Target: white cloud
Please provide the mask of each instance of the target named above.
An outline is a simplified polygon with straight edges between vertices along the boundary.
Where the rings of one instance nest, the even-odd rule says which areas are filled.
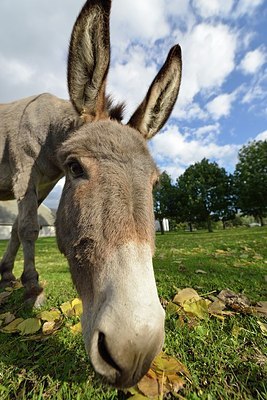
[[[152,42],[169,34],[170,34],[170,27],[167,21],[166,9],[164,0],[137,0],[133,1],[117,0],[112,3],[111,25],[112,41],[117,46],[126,45],[133,37],[137,40]]]
[[[267,130],[266,130],[262,132],[256,136],[254,140],[259,141],[261,141],[259,140],[263,141],[267,140]]]
[[[194,27],[194,29],[186,34],[182,41],[182,45],[184,57],[183,76],[179,104],[183,106],[191,102],[198,92],[220,87],[235,67],[235,56],[237,44],[237,39],[236,34],[232,32],[228,26],[221,24],[215,26],[209,24],[203,23]]]
[[[236,96],[234,93],[228,94],[224,93],[216,97],[211,101],[208,103],[206,107],[208,111],[215,120],[217,120],[221,118],[222,117],[226,117],[230,114],[232,103],[235,100]]]
[[[231,12],[234,2],[233,0],[201,0],[193,0],[193,6],[199,14],[201,17],[205,18],[217,16],[221,17],[227,15]]]
[[[237,4],[236,8],[233,14],[233,16],[237,18],[242,16],[246,14],[250,15],[253,14],[260,5],[263,4],[264,0],[252,0],[254,1],[248,0],[239,0]]]
[[[255,49],[255,50],[247,52],[245,56],[241,62],[240,65],[241,70],[246,74],[253,74],[257,72],[262,66],[265,63],[266,59],[266,53],[263,49],[259,48]]]
[[[192,131],[193,137],[203,143],[209,143],[214,140],[220,132],[220,126],[218,122],[217,123],[208,125],[202,126]]]
[[[161,168],[170,171],[183,171],[192,164],[206,158],[216,161],[219,165],[224,167],[228,170],[233,170],[236,163],[238,151],[241,147],[238,145],[219,145],[212,141],[208,143],[206,141],[198,140],[187,140],[186,136],[182,135],[176,126],[172,125],[167,127],[164,132],[160,133],[153,138],[150,145],[153,156]]]
[[[0,75],[3,80],[7,79],[11,81],[13,85],[20,84],[24,84],[29,82],[32,78],[35,73],[35,70],[30,66],[25,63],[22,62],[13,58],[9,59],[0,54]]]
[[[126,101],[127,106],[126,113],[126,119],[128,119],[135,109],[143,99],[149,87],[157,72],[157,65],[151,61],[149,65],[147,64],[146,51],[140,46],[134,46],[129,49],[129,53],[127,56],[127,62],[122,62],[118,61],[113,64],[110,71],[108,82],[108,92],[112,93],[117,101]]]

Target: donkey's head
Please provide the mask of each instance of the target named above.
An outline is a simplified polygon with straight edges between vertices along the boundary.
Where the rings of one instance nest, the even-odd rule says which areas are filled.
[[[153,359],[161,349],[164,338],[164,313],[158,298],[152,264],[154,245],[154,225],[152,188],[158,176],[158,171],[148,151],[147,142],[165,123],[177,98],[181,75],[181,53],[178,44],[172,48],[165,63],[151,85],[145,98],[126,125],[114,120],[117,110],[111,109],[105,95],[105,82],[109,65],[109,17],[111,0],[87,0],[74,26],[70,47],[68,77],[70,96],[74,106],[87,122],[63,144],[59,151],[59,159],[65,171],[66,179],[57,216],[57,233],[59,248],[66,256],[70,265],[72,277],[83,303],[83,315],[82,322],[85,345],[95,370],[116,386],[125,387],[135,384],[147,371]]]

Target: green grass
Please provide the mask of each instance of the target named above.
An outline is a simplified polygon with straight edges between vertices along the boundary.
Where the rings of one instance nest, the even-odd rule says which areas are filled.
[[[190,400],[243,399],[267,399],[267,344],[255,316],[238,314],[221,321],[215,318],[198,321],[167,314],[166,321],[166,329],[165,352],[178,358],[190,370],[192,382],[187,384],[181,395]],[[175,295],[177,288],[192,287],[202,294],[227,288],[246,295],[253,301],[267,300],[267,228],[219,231],[209,234],[204,232],[184,233],[172,233],[156,237],[157,247],[154,263],[159,296],[169,301]],[[0,334],[0,400],[25,399],[56,399],[60,400],[87,399],[125,399],[125,395],[102,384],[100,379],[96,376],[86,356],[81,336],[72,334],[66,325],[57,333],[44,342],[24,341],[17,335]],[[71,281],[66,261],[59,253],[54,239],[44,238],[37,241],[36,261],[41,280],[45,286],[47,301],[45,308],[58,307],[62,302],[72,299],[77,295]],[[18,315],[31,316],[32,312],[21,308],[23,291],[15,291],[0,312],[8,310],[17,310]],[[14,272],[19,276],[22,269],[22,255],[20,251]],[[0,252],[4,251],[6,243],[0,241]],[[198,269],[207,273],[195,273]]]

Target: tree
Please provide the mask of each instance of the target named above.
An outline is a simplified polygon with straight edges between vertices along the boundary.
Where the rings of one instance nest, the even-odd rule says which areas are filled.
[[[230,178],[227,174],[224,168],[220,168],[216,162],[210,162],[206,159],[204,159],[200,162],[196,163],[188,168],[177,180],[177,187],[179,202],[179,210],[181,218],[189,223],[191,230],[193,222],[206,221],[209,232],[212,232],[212,228],[211,224],[212,218],[226,217],[229,212],[230,215],[231,200],[230,187],[231,189]]]
[[[170,218],[175,216],[176,210],[176,189],[174,185],[172,185],[171,178],[165,170],[161,175],[159,182],[155,187],[153,191],[154,203],[154,209],[155,217],[159,220],[161,229],[161,233],[164,234],[163,223],[163,218]]]
[[[236,166],[234,177],[235,177],[235,187],[237,198],[237,205],[243,214],[252,216],[260,221],[261,225],[263,225],[263,219],[267,214],[267,140],[263,141],[254,141],[242,147],[239,153],[239,161]]]

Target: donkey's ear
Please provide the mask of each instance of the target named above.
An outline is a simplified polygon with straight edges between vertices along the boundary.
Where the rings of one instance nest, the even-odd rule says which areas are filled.
[[[68,65],[68,87],[71,100],[78,113],[82,114],[87,120],[101,119],[106,117],[105,97],[105,83],[110,61],[110,46],[109,19],[111,4],[111,0],[87,0],[80,13],[74,25],[69,48]]]
[[[150,139],[152,137],[160,130],[167,120],[172,110],[178,95],[181,79],[182,64],[181,49],[179,45],[172,47],[164,64],[158,73],[151,85],[144,100],[139,106],[130,119],[128,124],[138,130],[146,139]]]

